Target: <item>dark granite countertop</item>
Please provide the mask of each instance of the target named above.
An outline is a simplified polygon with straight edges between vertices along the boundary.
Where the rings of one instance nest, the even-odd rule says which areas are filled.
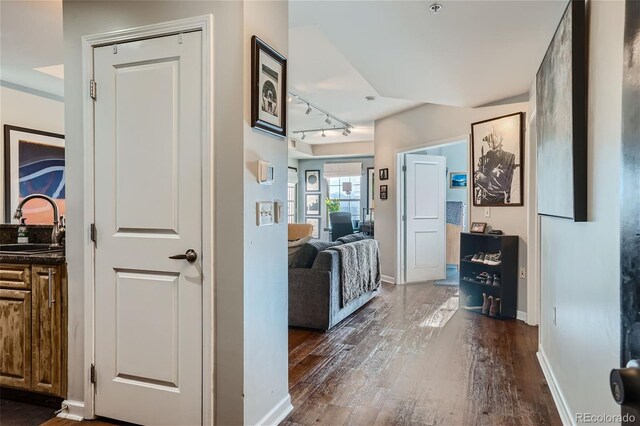
[[[58,265],[66,263],[66,257],[64,252],[51,252],[53,253],[31,254],[0,254],[0,263],[5,264],[23,264],[46,265]]]

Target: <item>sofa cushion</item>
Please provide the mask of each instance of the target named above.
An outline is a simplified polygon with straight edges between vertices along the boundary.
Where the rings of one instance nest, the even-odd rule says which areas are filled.
[[[294,241],[288,241],[288,264],[290,268],[297,256],[298,252],[304,244],[308,243],[312,238],[312,236],[307,236]]]
[[[366,239],[370,239],[371,237],[366,235],[363,233],[357,233],[355,234],[351,234],[338,238],[338,242],[345,244],[354,242]]]
[[[327,249],[327,248],[342,244],[339,242],[331,242],[318,240],[314,240],[305,244],[301,247],[291,265],[292,268],[311,268],[313,265],[318,253]]]

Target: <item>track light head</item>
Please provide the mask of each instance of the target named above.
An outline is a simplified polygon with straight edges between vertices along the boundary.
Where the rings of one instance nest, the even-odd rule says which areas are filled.
[[[326,137],[326,135],[323,129],[322,131],[322,135],[320,136],[325,137]]]
[[[331,125],[332,122],[329,116],[330,115],[327,115],[325,121],[326,124]]]
[[[305,113],[307,114],[305,115],[309,115],[312,111],[312,110],[311,106],[307,103],[307,109]]]
[[[343,136],[347,136],[350,134],[346,131],[348,130],[345,128],[342,133]]]
[[[348,135],[352,134],[351,133],[351,131],[349,127],[347,126],[345,130],[345,131],[347,134]]]
[[[303,131],[301,138],[301,140],[304,140],[306,137],[306,135]]]

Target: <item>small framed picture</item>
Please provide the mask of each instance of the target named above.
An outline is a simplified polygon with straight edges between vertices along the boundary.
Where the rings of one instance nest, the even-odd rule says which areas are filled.
[[[287,129],[286,123],[287,73],[287,59],[261,40],[255,34],[252,38],[251,97],[251,126],[279,137],[286,137]]]
[[[386,185],[381,185],[380,188],[380,199],[382,200],[386,200],[388,196],[388,186]]]
[[[305,215],[312,216],[320,216],[320,194],[306,194],[306,204]]]
[[[305,173],[305,192],[320,192],[320,170],[306,170]]]
[[[379,179],[382,180],[388,180],[388,168],[384,168],[379,170]]]
[[[467,172],[449,172],[449,184],[450,189],[465,189],[467,186]]]
[[[485,233],[487,223],[479,222],[473,222],[471,226],[470,232],[473,233]]]
[[[312,237],[315,238],[319,238],[320,232],[320,222],[321,218],[319,217],[306,217],[306,222],[307,224],[311,224],[313,226]]]

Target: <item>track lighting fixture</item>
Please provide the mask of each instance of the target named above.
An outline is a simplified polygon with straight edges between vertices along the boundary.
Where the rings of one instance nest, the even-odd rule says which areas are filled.
[[[312,109],[310,105],[309,104],[308,102],[307,105],[307,109],[305,113],[307,114],[305,115],[309,115],[312,111]]]
[[[330,115],[327,115],[325,120],[325,124],[326,123],[329,125],[331,125],[332,122],[329,116]]]
[[[303,131],[301,138],[301,140],[304,140],[306,137],[306,135]]]
[[[322,137],[326,137],[324,130],[322,130],[322,134],[321,135]]]
[[[348,136],[349,134],[348,132],[347,134],[347,129],[345,128],[342,133],[343,136]]]

